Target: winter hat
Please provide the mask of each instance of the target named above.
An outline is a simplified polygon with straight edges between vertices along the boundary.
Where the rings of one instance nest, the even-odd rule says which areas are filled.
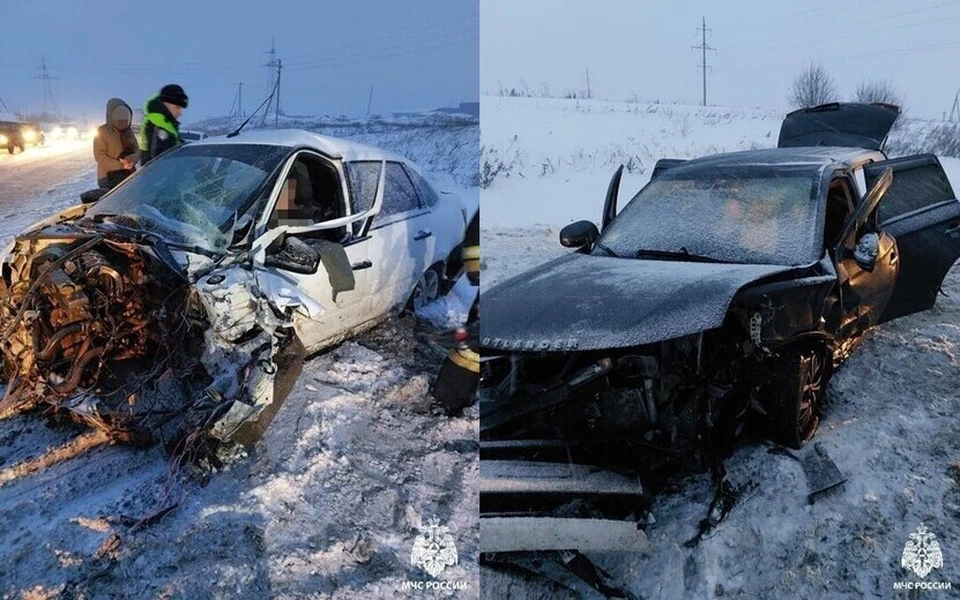
[[[161,101],[176,105],[186,109],[188,105],[188,97],[181,86],[174,84],[169,84],[161,87],[159,98]]]

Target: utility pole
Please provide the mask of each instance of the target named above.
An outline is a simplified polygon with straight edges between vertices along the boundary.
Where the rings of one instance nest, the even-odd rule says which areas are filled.
[[[43,81],[43,109],[45,116],[51,112],[59,119],[59,112],[56,107],[54,99],[51,81],[59,79],[50,75],[45,62],[45,57],[41,56],[41,65],[38,68],[42,74],[35,78]]]
[[[702,71],[703,93],[703,98],[702,102],[703,106],[707,106],[707,70],[708,68],[706,56],[708,50],[717,53],[716,49],[708,45],[706,41],[707,33],[712,30],[707,29],[705,21],[705,17],[702,17],[702,26],[696,30],[702,34],[702,41],[700,46],[693,46],[692,49],[702,51],[702,62],[700,66]]]
[[[2,107],[4,112],[11,112],[4,102],[3,101],[1,97],[0,99],[0,107]]]
[[[953,105],[951,109],[950,114],[949,121],[952,122],[960,121],[960,89],[958,89],[954,99]]]
[[[278,119],[280,112],[281,101],[280,92],[280,86],[282,66],[282,62],[279,58],[277,61],[276,88],[275,117],[275,129],[278,125]]]
[[[586,77],[587,95],[587,99],[592,99],[592,94],[590,80],[589,72],[589,68],[587,66],[586,71]]]
[[[242,90],[243,84],[242,82],[238,84],[238,88],[237,92],[234,97],[231,107],[229,118],[237,117],[241,117],[245,116],[242,107]]]
[[[373,93],[373,86],[370,87],[370,88],[366,113],[366,115],[369,115],[371,110],[372,101]]]
[[[277,68],[277,61],[275,45],[275,40],[272,36],[271,41],[271,48],[267,53],[270,57],[269,61],[264,65],[268,68],[270,75],[269,85],[270,95],[265,109],[261,119],[260,126],[264,126],[265,120],[271,109],[271,104],[276,100],[275,95],[277,91],[277,82],[275,72]]]

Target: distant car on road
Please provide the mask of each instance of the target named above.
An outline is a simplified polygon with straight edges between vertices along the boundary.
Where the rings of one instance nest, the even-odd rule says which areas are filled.
[[[52,128],[50,135],[51,139],[60,141],[61,140],[81,140],[81,130],[77,125],[70,123],[62,123]]]
[[[45,144],[46,138],[41,126],[37,123],[33,122],[22,123],[21,131],[24,142],[28,145],[37,146],[41,146]]]
[[[0,148],[6,148],[9,153],[13,154],[18,147],[23,152],[29,142],[24,137],[25,124],[21,122],[9,121],[0,121]]]

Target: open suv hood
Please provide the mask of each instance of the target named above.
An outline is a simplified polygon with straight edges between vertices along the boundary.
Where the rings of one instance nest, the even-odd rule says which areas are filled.
[[[888,135],[901,110],[897,105],[878,103],[869,104],[853,103],[831,103],[813,107],[800,109],[786,115],[782,124],[777,147],[800,147],[821,146],[854,147],[882,151]]]

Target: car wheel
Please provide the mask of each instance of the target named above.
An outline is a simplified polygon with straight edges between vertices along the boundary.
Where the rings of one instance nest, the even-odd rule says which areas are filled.
[[[436,267],[434,266],[425,271],[412,292],[409,305],[411,309],[415,311],[434,301],[440,294],[440,275]]]
[[[827,353],[822,347],[807,347],[809,348],[787,350],[781,357],[777,365],[778,379],[771,385],[771,393],[768,404],[773,420],[771,438],[778,443],[794,448],[799,448],[812,437],[818,428],[829,372]]]
[[[12,145],[7,147],[9,154],[14,154],[16,149],[15,146]]]

